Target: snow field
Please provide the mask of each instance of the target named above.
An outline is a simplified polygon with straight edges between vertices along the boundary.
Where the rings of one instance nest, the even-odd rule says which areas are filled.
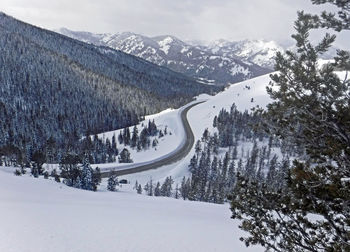
[[[158,197],[150,197],[130,192],[132,185],[125,185],[116,192],[110,192],[104,191],[104,186],[97,192],[79,190],[68,187],[63,184],[41,178],[35,179],[28,176],[17,177],[13,175],[13,168],[0,168],[0,213],[2,217],[0,229],[0,251],[7,252],[55,252],[68,251],[81,252],[128,251],[132,252],[157,251],[217,252],[234,251],[263,251],[258,247],[246,248],[239,238],[243,233],[238,227],[238,222],[231,220],[229,206],[187,201]]]

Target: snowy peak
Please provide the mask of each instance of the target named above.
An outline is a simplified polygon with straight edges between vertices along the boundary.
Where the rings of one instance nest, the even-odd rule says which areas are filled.
[[[211,43],[208,47],[212,52],[226,56],[237,56],[242,60],[247,62],[251,62],[262,67],[266,68],[273,69],[274,65],[274,58],[277,52],[279,51],[283,52],[285,50],[274,41],[256,40],[246,40],[235,42],[224,40],[218,40]]]
[[[170,36],[159,36],[152,39],[154,40],[158,43],[159,47],[160,50],[167,54],[169,53],[169,49],[174,45],[178,45],[182,43],[179,43],[179,40],[174,37]]]
[[[83,42],[98,45],[103,45],[103,40],[107,38],[112,35],[106,33],[102,34],[97,34],[83,31],[75,32],[65,28],[61,28],[57,30],[55,30],[55,32],[74,38]]]
[[[65,29],[60,29],[59,32],[63,34],[74,38],[80,40],[98,45],[107,46],[144,59],[158,65],[167,67],[174,71],[179,72],[196,79],[202,83],[214,85],[224,85],[230,83],[235,83],[270,72],[271,70],[248,60],[244,57],[240,57],[229,51],[232,46],[232,42],[227,42],[220,44],[216,44],[217,49],[204,46],[196,46],[185,42],[171,35],[166,35],[153,37],[149,37],[130,32],[117,33],[113,35],[107,34],[93,34],[85,32],[76,32]]]

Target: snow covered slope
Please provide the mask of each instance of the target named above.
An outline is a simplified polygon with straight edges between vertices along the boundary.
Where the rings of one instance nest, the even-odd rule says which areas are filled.
[[[238,228],[238,222],[231,220],[228,205],[218,205],[147,196],[131,193],[128,186],[121,188],[119,192],[110,192],[104,191],[94,192],[81,190],[68,187],[50,180],[36,179],[27,176],[15,177],[12,172],[13,168],[0,168],[0,213],[2,217],[0,228],[0,252],[60,252],[64,251],[105,252],[110,251],[131,252],[160,251],[166,252],[175,251],[207,252],[217,251],[221,252],[232,251],[263,251],[260,247],[245,248],[244,244],[237,239],[244,234]]]
[[[213,120],[223,107],[228,111],[233,103],[237,104],[237,109],[241,111],[249,110],[252,108],[257,106],[264,107],[271,101],[266,91],[266,87],[270,81],[269,75],[264,75],[259,77],[236,84],[231,85],[222,92],[214,96],[204,95],[197,96],[197,101],[206,101],[190,109],[187,116],[195,137],[195,141],[199,140],[202,136],[203,133],[206,128],[213,132]],[[192,150],[181,162],[167,166],[162,167],[156,170],[152,170],[140,173],[122,176],[134,183],[136,180],[144,185],[151,178],[155,181],[161,181],[168,176],[172,176],[176,182],[180,182],[183,176],[189,176],[188,165],[190,160],[194,153],[194,147]]]
[[[246,40],[235,42],[224,40],[218,40],[211,43],[207,48],[213,52],[224,56],[229,57],[235,56],[246,62],[251,62],[262,67],[273,69],[275,64],[274,57],[278,51],[282,52],[285,50],[274,41],[256,40]]]

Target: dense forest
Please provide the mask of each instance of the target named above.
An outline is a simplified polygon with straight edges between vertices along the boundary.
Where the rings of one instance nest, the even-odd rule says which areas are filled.
[[[154,113],[169,107],[177,107],[191,100],[193,96],[203,92],[214,92],[216,88],[200,84],[180,74],[118,51],[86,44],[61,35],[26,24],[6,15],[1,12],[0,22],[0,154],[23,163],[29,163],[36,151],[44,152],[45,156],[54,145],[55,152],[51,151],[50,161],[58,162],[62,152],[77,152],[81,144],[79,140],[84,136],[134,125],[147,114]]]

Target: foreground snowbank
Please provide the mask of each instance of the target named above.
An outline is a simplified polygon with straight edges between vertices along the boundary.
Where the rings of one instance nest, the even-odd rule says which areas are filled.
[[[150,197],[130,192],[128,185],[117,192],[91,192],[70,188],[50,180],[34,179],[26,176],[22,177],[16,177],[11,173],[5,173],[4,168],[0,168],[0,213],[2,217],[0,228],[0,251],[9,252],[32,252],[48,251],[53,252],[70,251],[99,252],[108,251],[192,251],[218,251],[222,252],[229,251],[263,251],[259,248],[247,248],[238,240],[242,233],[238,227],[238,223],[230,219],[229,205],[218,205],[163,198]]]

